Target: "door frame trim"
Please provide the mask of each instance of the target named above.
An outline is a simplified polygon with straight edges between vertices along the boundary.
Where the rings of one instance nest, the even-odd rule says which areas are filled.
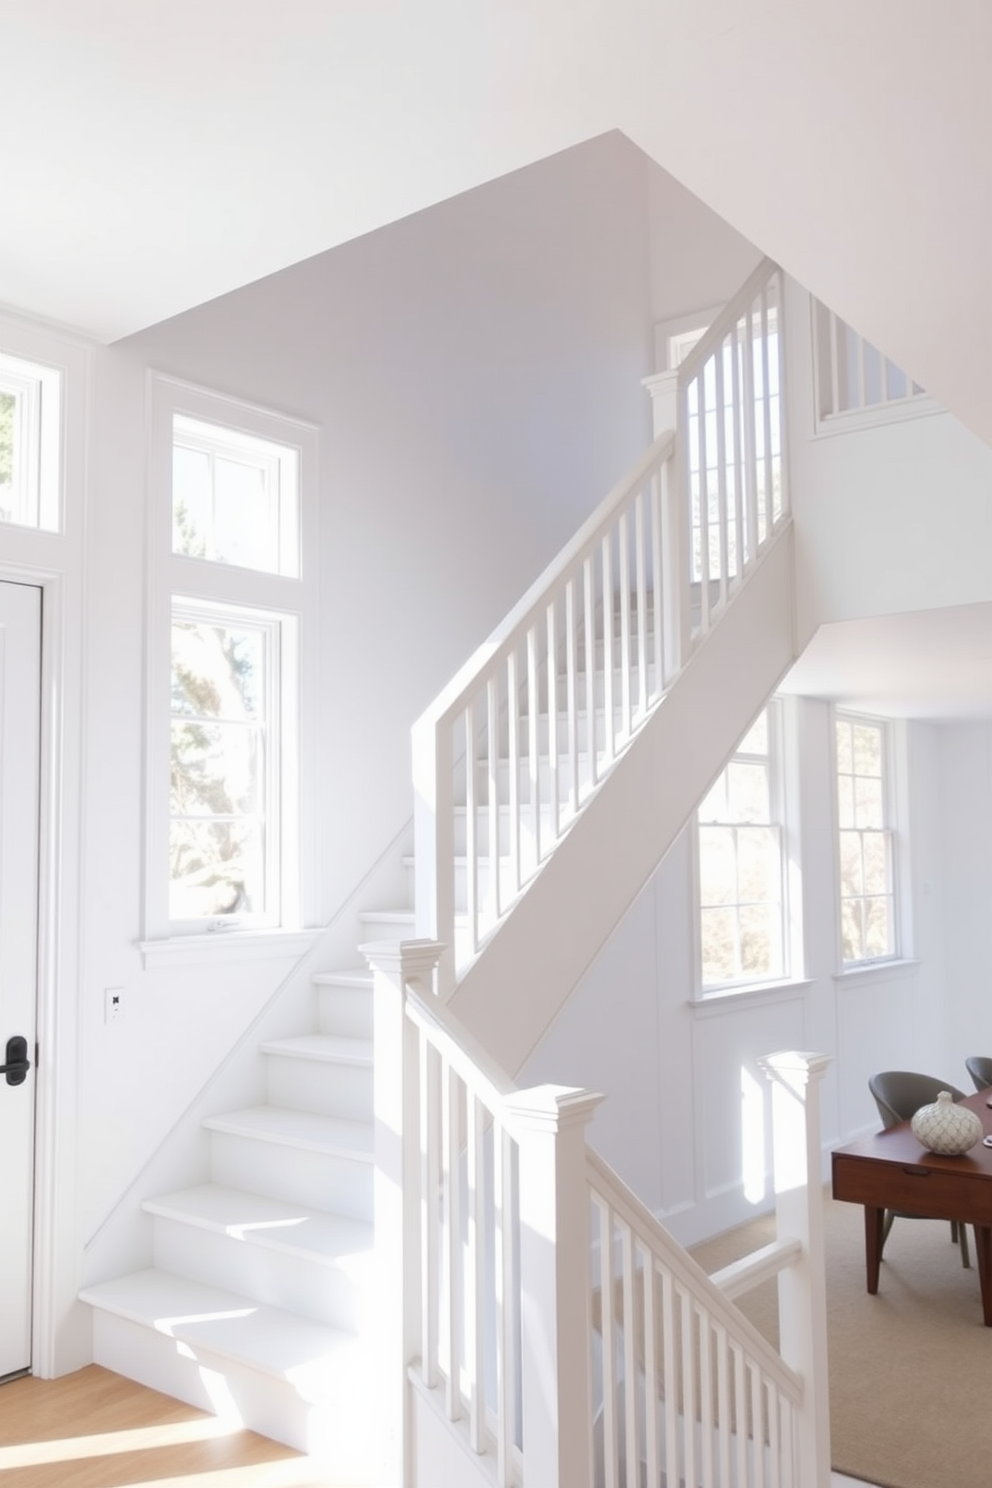
[[[79,862],[79,748],[68,723],[79,710],[67,708],[66,575],[39,566],[0,562],[0,581],[28,585],[41,591],[41,642],[36,1024],[39,1057],[36,1068],[32,1288],[31,1372],[46,1379],[89,1361],[77,1354],[81,1345],[89,1354],[88,1341],[82,1339],[62,1357],[67,1298],[74,1297],[80,1283],[80,1263],[74,1230],[76,1146],[78,1016],[75,999],[64,990],[78,984],[78,895],[73,892],[73,867]]]

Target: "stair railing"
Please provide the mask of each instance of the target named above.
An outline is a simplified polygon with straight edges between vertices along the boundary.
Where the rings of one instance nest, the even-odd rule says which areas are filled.
[[[704,635],[754,564],[788,510],[785,450],[783,296],[783,272],[766,258],[756,269],[678,368],[677,409],[683,498],[690,536],[688,564],[691,585],[682,599],[693,607],[692,636]]]
[[[438,993],[445,999],[454,989],[459,967],[472,960],[527,887],[685,664],[692,648],[707,632],[747,576],[788,512],[784,442],[781,271],[765,260],[679,368],[677,431],[663,432],[413,727],[417,932],[446,946],[438,972]]]
[[[519,1091],[428,989],[440,947],[427,942],[367,947],[376,980],[377,1193],[376,1244],[380,1259],[379,1295],[403,1394],[394,1439],[406,1443],[404,1466],[387,1480],[412,1488],[419,1480],[409,1451],[414,1403],[442,1418],[470,1456],[485,1457],[498,1488],[614,1488],[642,1482],[705,1488],[827,1488],[830,1475],[818,1086],[826,1058],[792,1052],[762,1060],[771,1081],[779,1239],[709,1278],[586,1142],[586,1127],[601,1096],[554,1085]],[[780,1288],[780,1352],[759,1333],[730,1299],[777,1274]],[[399,1155],[395,1133],[400,1106],[409,1114]]]

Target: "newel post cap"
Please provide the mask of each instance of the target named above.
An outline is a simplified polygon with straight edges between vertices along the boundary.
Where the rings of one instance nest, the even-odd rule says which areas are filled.
[[[405,985],[411,982],[431,989],[435,970],[446,946],[432,940],[425,939],[396,942],[371,942],[363,944],[359,949],[372,970],[383,974]]]
[[[549,1132],[558,1132],[574,1126],[583,1126],[587,1124],[596,1108],[605,1098],[604,1094],[580,1088],[546,1084],[518,1091],[506,1097],[503,1103],[503,1111],[518,1127]]]
[[[807,1051],[785,1050],[759,1057],[757,1062],[769,1079],[780,1079],[794,1088],[820,1080],[832,1059],[831,1055]]]

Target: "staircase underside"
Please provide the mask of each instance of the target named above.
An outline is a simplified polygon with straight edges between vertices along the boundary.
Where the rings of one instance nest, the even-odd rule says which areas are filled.
[[[661,861],[743,734],[797,656],[793,614],[793,543],[791,526],[785,527],[733,601],[726,617],[699,643],[683,671],[625,750],[621,767],[612,770],[508,916],[487,941],[483,955],[462,974],[451,1000],[451,1008],[501,1067],[513,1074],[520,1069],[614,928]]]

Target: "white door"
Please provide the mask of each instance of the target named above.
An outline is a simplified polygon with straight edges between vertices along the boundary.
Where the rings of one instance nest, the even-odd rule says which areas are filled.
[[[0,1193],[0,1378],[28,1368],[31,1361],[31,1282],[35,1077],[39,803],[41,590],[25,585],[0,582],[0,1066],[9,1066],[0,1076],[0,1162],[3,1166]],[[16,1040],[24,1040],[23,1053]]]

